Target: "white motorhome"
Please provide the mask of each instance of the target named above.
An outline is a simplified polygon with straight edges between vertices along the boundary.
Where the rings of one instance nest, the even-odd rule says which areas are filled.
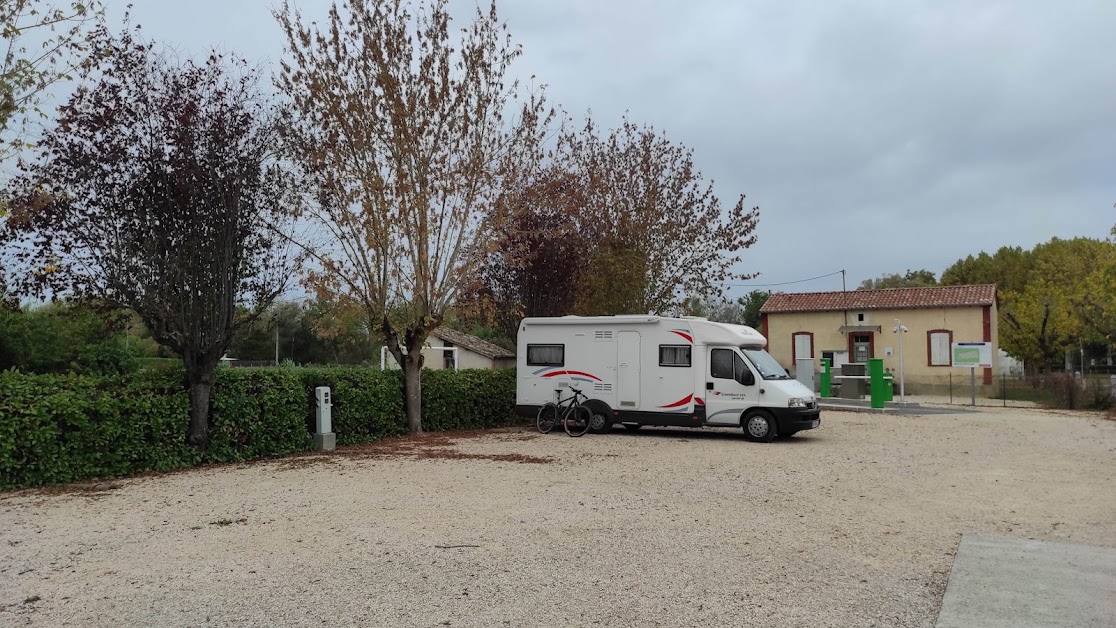
[[[766,442],[778,435],[788,436],[820,425],[820,413],[814,392],[792,378],[765,350],[766,338],[750,327],[712,322],[702,318],[672,318],[644,315],[628,316],[524,318],[518,333],[516,412],[533,419],[545,402],[568,398],[573,387],[586,394],[593,417],[592,431],[603,434],[619,423],[632,430],[645,426],[705,427],[720,426],[742,427],[747,439]]]

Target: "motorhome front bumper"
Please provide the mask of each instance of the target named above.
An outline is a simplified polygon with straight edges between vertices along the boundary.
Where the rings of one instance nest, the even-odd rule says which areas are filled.
[[[816,428],[820,425],[820,411],[816,405],[812,408],[783,408],[771,409],[777,422],[778,432],[782,434]]]

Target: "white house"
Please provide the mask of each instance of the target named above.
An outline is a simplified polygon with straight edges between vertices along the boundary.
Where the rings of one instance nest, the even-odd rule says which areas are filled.
[[[424,367],[437,370],[446,369],[493,369],[514,368],[516,363],[516,353],[472,335],[443,326],[431,331],[423,350],[425,361]],[[392,355],[385,350],[383,362],[385,368],[399,368]]]

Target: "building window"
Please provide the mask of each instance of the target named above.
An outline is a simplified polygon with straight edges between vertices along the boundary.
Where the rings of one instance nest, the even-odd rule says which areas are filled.
[[[861,313],[859,313],[858,315],[857,313],[858,321],[859,322],[864,322],[865,320],[865,314]]]
[[[564,345],[559,344],[555,345],[527,345],[527,366],[564,366]]]
[[[683,345],[659,345],[659,365],[670,367],[691,367],[691,347]]]
[[[928,351],[928,366],[951,366],[951,355],[952,331],[939,329],[940,330],[932,330],[927,332]]]
[[[455,352],[450,350],[443,350],[444,358],[444,369],[449,370],[455,370]],[[455,345],[451,342],[445,340],[443,346],[447,349],[452,349]]]
[[[804,332],[800,331],[792,334],[792,363],[796,364],[798,359],[811,359],[814,357],[813,332]]]

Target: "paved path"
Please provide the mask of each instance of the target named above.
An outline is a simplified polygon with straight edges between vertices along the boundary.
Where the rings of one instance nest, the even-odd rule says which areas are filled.
[[[937,628],[1056,628],[1110,628],[1116,625],[1116,550],[1077,544],[1031,540],[1001,539],[964,534],[958,550],[937,623]]]

